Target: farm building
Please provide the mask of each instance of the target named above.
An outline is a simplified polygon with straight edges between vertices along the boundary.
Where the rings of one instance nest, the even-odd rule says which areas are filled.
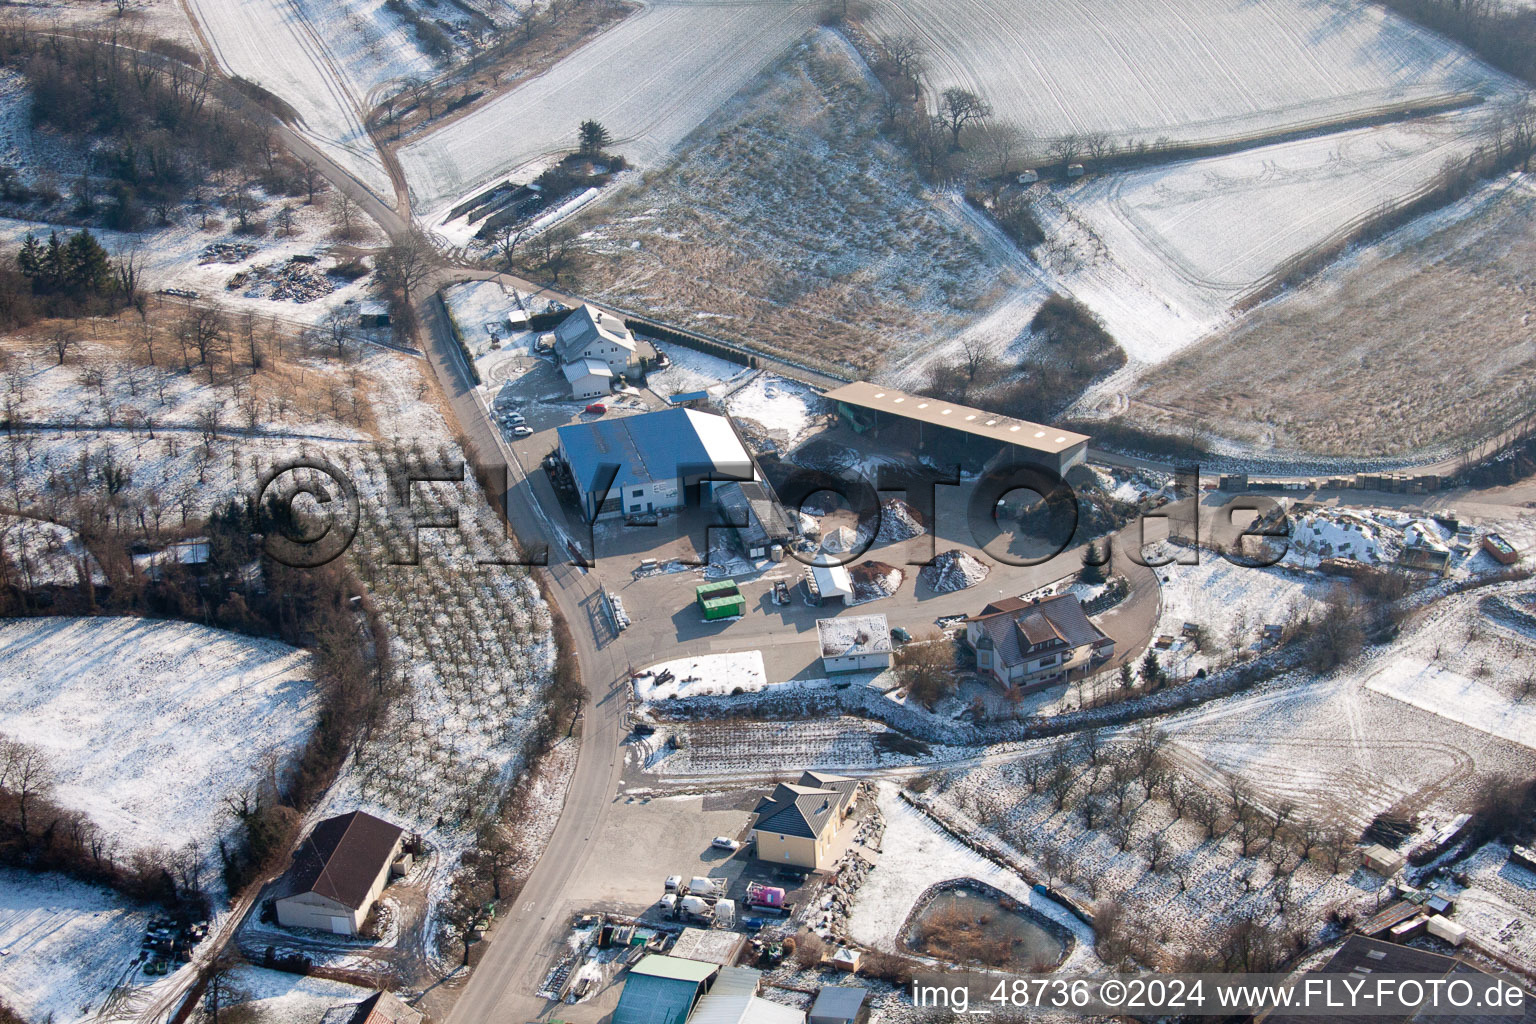
[[[606,363],[596,358],[582,358],[562,365],[562,371],[570,387],[572,398],[583,400],[605,396],[611,391],[614,379],[614,373]]]
[[[367,301],[359,304],[359,328],[366,329],[388,327],[391,323],[389,308],[387,303],[379,301]]]
[[[712,621],[742,615],[745,611],[745,600],[736,584],[730,580],[717,581],[696,586],[696,601],[705,619]]]
[[[671,956],[728,967],[736,963],[744,952],[748,939],[746,933],[716,929],[708,929],[688,927],[683,929],[670,951]]]
[[[731,532],[737,546],[747,557],[755,559],[773,556],[775,545],[779,548],[778,557],[782,557],[783,549],[795,535],[788,517],[769,485],[758,481],[726,482],[715,488],[714,497],[721,516],[720,520]]]
[[[868,993],[865,988],[853,986],[823,986],[819,991],[810,1011],[808,1024],[853,1024],[858,1018]]]
[[[758,859],[816,870],[826,867],[833,858],[833,844],[839,829],[852,809],[859,783],[854,779],[806,770],[796,784],[781,783],[756,806],[753,827],[756,837],[756,855]]]
[[[643,958],[630,970],[617,1006],[611,1018],[612,1024],[683,1024],[722,969],[717,965],[670,956],[652,954]]]
[[[873,614],[840,618],[818,619],[816,624],[823,668],[828,672],[880,669],[890,667],[892,644],[890,629],[885,614]]]
[[[1089,620],[1076,596],[1065,594],[1029,601],[1014,597],[988,604],[981,613],[965,620],[965,641],[976,654],[978,671],[989,674],[1005,689],[1029,691],[1069,681],[1097,667],[1113,655],[1115,642]]]
[[[700,501],[713,497],[714,490],[727,481],[753,481],[758,479],[757,468],[726,417],[690,409],[674,408],[637,415],[572,424],[558,428],[558,453],[570,470],[588,519],[647,514],[678,509],[687,504],[689,488],[698,485]]]
[[[689,1024],[805,1024],[805,1015],[803,1011],[758,996],[762,973],[754,969],[725,967],[721,969],[709,992],[699,1000],[689,1020]]]
[[[357,811],[320,821],[296,850],[290,867],[279,882],[275,906],[278,923],[284,926],[310,928],[346,935],[357,935],[379,895],[386,886],[400,850],[403,833],[402,828],[365,813]]]
[[[360,1002],[335,1007],[325,1013],[321,1024],[421,1024],[425,1014],[412,1008],[390,992],[379,991]]]
[[[894,434],[920,451],[937,448],[966,453],[967,459],[981,464],[1020,462],[1041,465],[1060,473],[1085,461],[1089,437],[1073,432],[863,382],[855,382],[828,392],[825,397],[835,403],[841,419],[859,433]]]

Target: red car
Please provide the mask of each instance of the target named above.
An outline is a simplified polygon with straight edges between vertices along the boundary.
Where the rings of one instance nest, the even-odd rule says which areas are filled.
[[[607,409],[606,404],[599,402],[595,402],[585,406],[585,412],[600,415],[606,413]]]

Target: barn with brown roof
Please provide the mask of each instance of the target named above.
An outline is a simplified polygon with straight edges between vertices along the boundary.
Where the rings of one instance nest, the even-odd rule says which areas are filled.
[[[359,932],[373,905],[388,882],[392,866],[401,848],[403,829],[359,810],[320,821],[296,850],[292,864],[279,883],[275,907],[279,925],[309,928],[353,936]]]
[[[1066,594],[1028,601],[1017,597],[988,604],[980,614],[965,620],[967,643],[976,653],[978,671],[990,676],[1006,689],[1029,691],[1063,683],[1094,669],[1113,656],[1114,641],[1088,619],[1075,595]]]

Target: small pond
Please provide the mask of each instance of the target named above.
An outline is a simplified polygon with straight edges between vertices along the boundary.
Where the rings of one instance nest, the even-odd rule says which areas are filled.
[[[903,931],[903,941],[915,952],[951,963],[981,965],[1003,969],[1041,971],[1056,968],[1067,952],[1070,937],[1063,928],[986,886],[961,884],[940,889],[919,903]]]

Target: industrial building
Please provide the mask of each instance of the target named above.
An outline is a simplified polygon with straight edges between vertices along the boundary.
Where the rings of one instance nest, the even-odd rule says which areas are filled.
[[[727,418],[691,409],[674,408],[630,416],[599,419],[558,428],[558,456],[569,468],[584,511],[589,519],[649,515],[681,508],[688,502],[688,488],[698,485],[700,502],[712,498],[715,490],[728,481],[757,481],[757,468]]]
[[[358,935],[375,901],[387,884],[400,852],[403,829],[359,810],[319,822],[294,853],[292,864],[280,881],[274,909],[280,926],[312,928],[343,935]]]
[[[919,452],[935,448],[966,453],[969,461],[980,465],[1024,463],[1044,466],[1061,474],[1086,460],[1089,436],[865,382],[854,382],[828,392],[825,397],[835,403],[841,420],[858,433],[895,435]]]

